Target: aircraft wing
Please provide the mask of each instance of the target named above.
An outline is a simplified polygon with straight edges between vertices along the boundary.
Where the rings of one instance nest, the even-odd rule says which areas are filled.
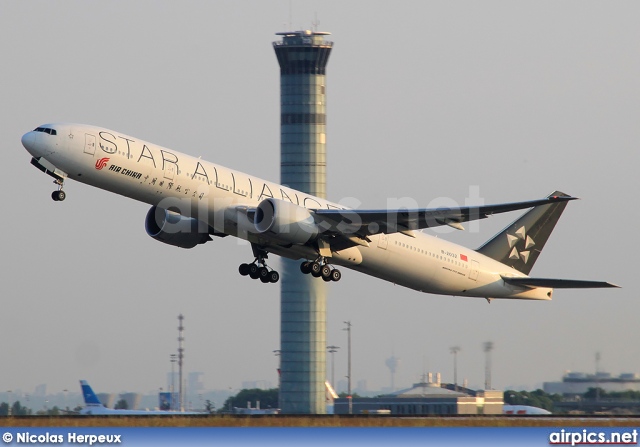
[[[312,211],[317,224],[322,228],[324,233],[331,233],[344,236],[355,235],[366,239],[367,236],[382,233],[389,234],[399,232],[410,234],[410,230],[414,230],[445,225],[458,229],[463,229],[460,223],[486,218],[494,214],[529,208],[553,203],[564,202],[577,198],[565,195],[552,195],[543,199],[521,202],[454,208],[437,208],[389,210],[358,210],[316,209]]]
[[[539,287],[559,289],[564,288],[619,288],[620,286],[606,282],[596,281],[575,280],[561,279],[536,278],[522,277],[507,277],[503,276],[502,279],[507,283],[512,285],[532,288]]]

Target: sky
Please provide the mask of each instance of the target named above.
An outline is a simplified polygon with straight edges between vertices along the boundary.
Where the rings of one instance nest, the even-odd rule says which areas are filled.
[[[453,381],[453,346],[458,346],[458,378],[479,389],[484,382],[484,343],[492,340],[492,387],[530,389],[561,379],[565,371],[595,372],[595,353],[600,352],[600,368],[613,374],[640,372],[639,303],[634,286],[640,241],[635,235],[640,216],[637,204],[640,128],[640,35],[638,2],[552,1],[199,1],[12,1],[3,3],[0,18],[1,83],[0,132],[3,142],[6,198],[1,226],[0,389],[28,392],[45,382],[49,393],[77,389],[79,379],[87,379],[97,390],[149,392],[164,386],[177,345],[177,315],[185,315],[185,370],[202,372],[206,389],[239,389],[243,381],[265,380],[277,385],[277,358],[272,351],[279,349],[279,288],[238,276],[237,265],[253,260],[249,245],[233,238],[219,239],[187,251],[148,238],[143,227],[148,205],[69,180],[64,203],[51,201],[52,179],[35,170],[20,142],[22,134],[46,122],[76,122],[101,126],[270,180],[279,180],[279,71],[272,45],[276,32],[312,28],[330,32],[334,45],[327,68],[328,199],[356,202],[367,208],[384,208],[398,198],[409,197],[425,208],[478,195],[487,203],[538,199],[557,189],[583,199],[569,204],[531,274],[540,277],[604,280],[621,285],[621,289],[556,291],[551,302],[506,301],[427,295],[344,269],[342,280],[327,287],[327,343],[342,347],[335,356],[336,377],[347,375],[347,336],[344,321],[352,322],[352,377],[374,390],[391,385],[385,361],[392,354],[401,359],[394,381],[398,387],[409,387],[426,372],[441,372],[444,381]],[[516,218],[518,212],[486,219],[466,232],[438,230],[437,235],[475,249]]]

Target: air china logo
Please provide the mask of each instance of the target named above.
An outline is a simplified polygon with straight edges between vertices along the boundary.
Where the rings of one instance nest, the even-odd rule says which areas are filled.
[[[101,158],[96,162],[95,167],[98,170],[102,170],[107,164],[110,159],[111,158]]]

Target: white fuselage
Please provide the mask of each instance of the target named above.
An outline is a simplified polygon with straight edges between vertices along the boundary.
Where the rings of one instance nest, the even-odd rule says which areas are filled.
[[[159,415],[170,416],[183,416],[187,415],[191,416],[196,415],[206,415],[209,413],[201,412],[189,412],[173,411],[151,410],[139,410],[115,409],[107,408],[100,404],[88,404],[80,410],[79,414],[84,415],[103,415],[126,416],[136,415],[137,416],[155,416]]]
[[[329,208],[344,209],[340,205],[243,173],[113,131],[92,126],[73,124],[51,124],[58,131],[56,136],[41,132],[28,132],[23,138],[23,144],[35,158],[43,157],[70,178],[87,184],[166,209],[175,209],[183,215],[196,218],[205,222],[217,231],[260,243],[260,237],[251,231],[250,222],[237,211],[243,207],[254,208],[264,199],[273,198],[288,201],[309,209]],[[516,270],[470,249],[418,231],[411,237],[401,233],[371,235],[371,246],[355,246],[332,254],[331,262],[413,289],[429,293],[490,298],[512,298],[550,300],[552,289],[519,287],[506,284],[500,276],[526,276]],[[305,258],[313,259],[318,255],[311,247],[303,245],[286,246],[268,245],[270,252],[293,259]]]

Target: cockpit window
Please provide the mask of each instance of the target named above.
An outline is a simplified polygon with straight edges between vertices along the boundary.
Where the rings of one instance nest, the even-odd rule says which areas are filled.
[[[57,131],[55,129],[49,128],[39,127],[33,130],[37,132],[43,132],[52,135],[57,135]]]

